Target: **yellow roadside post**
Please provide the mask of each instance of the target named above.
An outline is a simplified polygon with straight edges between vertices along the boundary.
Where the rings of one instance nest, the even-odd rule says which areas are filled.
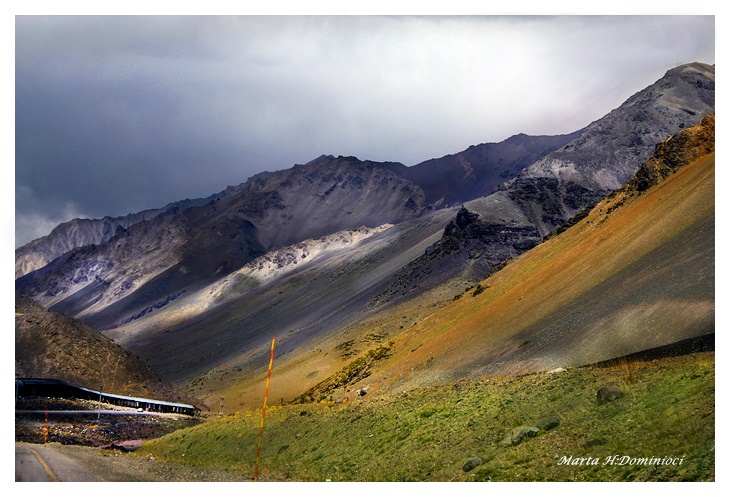
[[[257,451],[254,475],[254,481],[258,480],[260,454],[264,423],[265,416],[266,412],[270,380],[274,357],[274,351],[276,338],[274,337],[271,342],[270,359],[268,367],[268,371],[265,384],[264,402],[261,414],[260,428],[257,447]]]

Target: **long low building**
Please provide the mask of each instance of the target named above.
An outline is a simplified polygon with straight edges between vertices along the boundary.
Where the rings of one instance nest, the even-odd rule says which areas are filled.
[[[100,401],[105,403],[157,412],[164,412],[194,415],[196,410],[194,406],[186,404],[169,402],[160,400],[126,396],[97,391],[73,385],[61,380],[46,378],[15,378],[16,399],[21,398],[43,397]]]

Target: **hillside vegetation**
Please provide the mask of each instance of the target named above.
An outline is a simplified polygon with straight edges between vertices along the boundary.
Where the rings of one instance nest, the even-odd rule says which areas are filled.
[[[714,352],[706,352],[651,361],[623,361],[612,367],[584,367],[553,374],[539,373],[522,376],[492,377],[421,389],[368,401],[338,404],[324,403],[270,408],[267,414],[261,456],[261,480],[355,481],[621,481],[714,480]],[[223,469],[239,474],[241,480],[251,479],[254,467],[260,412],[245,412],[179,431],[144,444],[136,456],[198,467]],[[632,458],[674,458],[676,465],[602,464],[612,454]],[[520,426],[543,427],[534,437],[525,437],[518,444],[504,439]],[[625,396],[602,404],[597,401],[597,391],[608,384],[619,388]],[[599,458],[599,465],[559,464],[563,458]]]

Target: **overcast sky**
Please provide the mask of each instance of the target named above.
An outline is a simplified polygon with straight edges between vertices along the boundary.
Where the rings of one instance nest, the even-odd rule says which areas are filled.
[[[576,130],[601,117],[676,65],[693,61],[715,63],[715,32],[713,16],[669,17],[368,17],[358,16],[338,17],[34,17],[16,17],[16,168],[15,173],[16,247],[47,233],[57,224],[75,217],[115,216],[161,206],[174,200],[208,196],[261,171],[285,169],[323,154],[354,155],[361,159],[398,161],[410,166],[430,158],[458,152],[474,144],[500,141],[516,133],[557,134]]]

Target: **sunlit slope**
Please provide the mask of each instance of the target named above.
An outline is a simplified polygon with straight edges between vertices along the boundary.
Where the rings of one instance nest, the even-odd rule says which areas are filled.
[[[594,362],[714,332],[714,152],[698,159],[639,196],[620,193],[602,201],[577,225],[524,254],[480,285],[486,288],[475,296],[472,288],[450,306],[433,315],[397,339],[393,354],[368,381],[400,388],[475,374],[533,371]]]
[[[382,282],[438,239],[445,225],[454,214],[451,210],[440,210],[384,230],[374,228],[370,236],[340,249],[329,250],[317,255],[313,253],[318,240],[302,242],[312,250],[305,263],[298,255],[299,263],[282,267],[267,275],[248,266],[198,292],[188,292],[170,305],[116,329],[104,331],[139,356],[165,377],[178,382],[194,380],[219,367],[231,371],[233,376],[251,377],[251,372],[267,361],[269,345],[273,336],[277,337],[277,356],[315,351],[322,346],[319,340],[336,334],[351,322],[361,320],[369,310],[368,304],[381,289]],[[267,262],[257,259],[252,266],[268,266]],[[340,342],[335,338],[332,348]]]

